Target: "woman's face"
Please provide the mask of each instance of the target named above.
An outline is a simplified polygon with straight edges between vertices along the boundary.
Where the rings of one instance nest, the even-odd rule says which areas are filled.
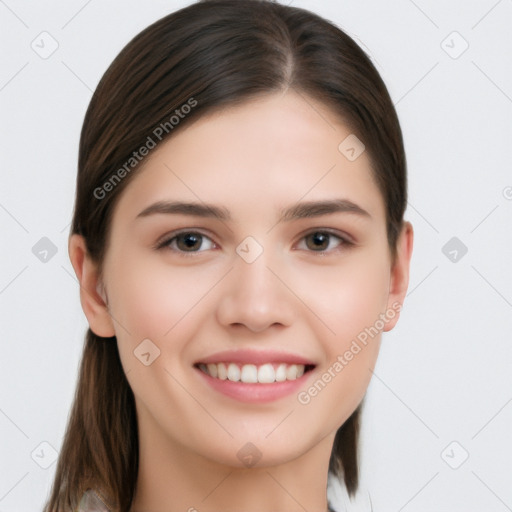
[[[147,439],[164,439],[186,451],[231,466],[273,465],[302,455],[335,432],[363,399],[378,354],[381,332],[392,328],[398,317],[397,297],[391,293],[392,271],[386,233],[385,206],[371,173],[368,155],[350,133],[328,109],[310,98],[290,92],[268,96],[200,119],[151,150],[148,161],[123,192],[115,209],[103,277],[122,364],[136,399],[140,433]],[[199,363],[211,363],[206,367],[215,377],[204,373]],[[240,372],[244,381],[267,380],[278,382],[237,382]],[[226,363],[227,379],[220,364]]]

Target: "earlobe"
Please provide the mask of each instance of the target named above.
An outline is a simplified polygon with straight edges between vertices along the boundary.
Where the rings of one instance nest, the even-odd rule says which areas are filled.
[[[69,239],[68,248],[69,256],[80,286],[80,299],[83,311],[87,318],[91,330],[97,335],[101,337],[111,337],[115,336],[115,332],[113,322],[108,307],[108,300],[104,285],[99,278],[97,269],[97,265],[93,262],[88,253],[85,241],[82,235],[72,234]]]
[[[388,319],[385,324],[384,332],[390,331],[397,323],[408,288],[409,280],[410,263],[413,249],[413,228],[411,222],[405,221],[397,243],[397,255],[395,263],[391,270],[390,283],[390,287],[387,306],[386,317]]]

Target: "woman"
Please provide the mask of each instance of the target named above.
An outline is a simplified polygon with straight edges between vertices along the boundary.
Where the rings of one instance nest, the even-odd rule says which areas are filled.
[[[388,93],[374,66],[353,40],[329,22],[309,12],[263,0],[205,0],[168,15],[141,32],[119,54],[98,84],[85,118],[80,143],[76,201],[69,243],[70,258],[79,281],[82,307],[89,323],[75,398],[46,511],[90,510],[143,511],[323,511],[337,508],[325,496],[329,474],[341,479],[351,497],[358,485],[357,447],[360,409],[378,353],[382,332],[391,330],[397,322],[407,288],[413,237],[412,226],[403,219],[407,196],[406,164],[400,126]]]

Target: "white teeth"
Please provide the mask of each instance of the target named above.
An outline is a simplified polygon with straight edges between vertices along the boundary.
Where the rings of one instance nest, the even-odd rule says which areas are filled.
[[[259,376],[258,370],[256,366],[251,364],[248,364],[243,366],[241,372],[239,381],[240,380],[243,382],[250,383],[254,383],[258,382]]]
[[[258,382],[261,383],[270,383],[275,382],[275,371],[273,367],[273,365],[268,363],[263,365],[259,367],[258,372]]]
[[[226,367],[224,363],[222,363],[213,366],[217,366],[217,378],[221,379],[222,380],[226,380],[227,378],[227,371]],[[210,374],[210,375],[214,376],[211,374]]]
[[[235,364],[234,363],[230,363],[227,370],[227,376],[230,381],[240,381],[241,372],[239,367]]]
[[[287,380],[293,380],[297,378],[297,366],[295,365],[290,365],[286,370],[286,374]]]
[[[286,380],[286,364],[280,364],[277,369],[276,372],[276,380],[277,382],[281,382]]]
[[[282,382],[286,380],[295,380],[303,375],[305,371],[305,365],[299,364],[289,364],[281,363],[277,365],[270,363],[263,364],[259,367],[253,364],[247,364],[240,366],[235,363],[211,363],[207,365],[203,364],[199,365],[200,369],[212,377],[223,380],[227,379],[234,382],[253,383],[267,383]]]
[[[216,378],[218,375],[217,365],[215,364],[208,364],[207,367],[208,371],[211,376]]]

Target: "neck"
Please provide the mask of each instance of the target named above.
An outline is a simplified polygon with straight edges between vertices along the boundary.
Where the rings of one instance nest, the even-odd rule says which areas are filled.
[[[327,493],[328,465],[335,433],[331,433],[323,438],[306,453],[287,461],[267,465],[259,464],[254,467],[235,467],[210,459],[172,440],[161,431],[157,425],[146,418],[139,418],[139,463],[137,483],[134,499],[130,512],[241,512],[281,511],[286,512],[328,512]]]

